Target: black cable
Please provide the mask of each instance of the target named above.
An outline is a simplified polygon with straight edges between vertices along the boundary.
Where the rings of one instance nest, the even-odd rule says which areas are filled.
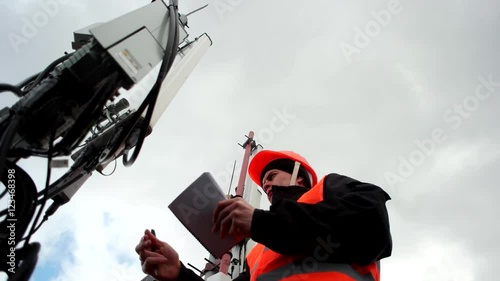
[[[246,253],[247,255],[247,250],[246,246],[248,242],[248,241],[247,239],[243,245],[244,249],[243,264],[243,268],[242,272],[246,271],[247,264]]]
[[[36,232],[35,228],[42,213],[45,206],[46,201],[47,201],[50,182],[51,170],[51,165],[52,157],[51,152],[53,143],[55,136],[56,130],[55,128],[52,132],[49,142],[48,159],[47,172],[45,190],[45,195],[42,199],[42,202],[39,210],[33,223],[29,234],[26,239],[25,245],[27,245],[32,235]]]
[[[14,115],[7,128],[2,139],[0,149],[0,173],[3,173],[4,169],[4,166],[7,154],[10,147],[10,145],[15,135],[15,133],[19,124],[19,122],[18,118]]]
[[[48,220],[48,216],[44,216],[44,217],[37,227],[33,230],[33,233],[36,233],[40,228],[43,224],[44,222]]]
[[[28,281],[33,273],[37,263],[40,250],[41,244],[36,242],[21,249],[20,254],[25,257],[22,262],[17,269],[16,273],[8,280],[11,281]]]
[[[48,151],[44,149],[16,147],[12,149],[10,156],[14,157],[23,158],[27,158],[30,156],[47,157]],[[33,91],[38,91],[35,94],[45,95],[48,91],[51,91],[53,86],[58,83],[55,79],[48,79],[44,81],[48,83],[42,83],[40,87],[37,88]],[[62,96],[51,97],[42,103],[38,104],[37,107],[41,108],[48,107],[48,106],[52,107],[52,104],[57,104],[61,100],[65,101]],[[32,105],[27,106],[27,108],[24,104],[22,108],[17,108],[16,113],[24,114],[17,118],[24,118],[26,114],[25,110],[30,111],[32,110]],[[57,153],[52,152],[52,157],[61,156],[61,153]]]
[[[7,153],[9,149],[10,142],[11,142],[18,125],[16,121],[16,124],[11,122],[5,131],[4,136],[1,143],[3,144],[0,148],[0,176],[3,171],[5,160],[7,156]],[[7,185],[0,195],[0,199],[4,197],[7,193],[8,192]],[[12,125],[13,127],[14,128],[10,129]],[[17,120],[15,117],[14,120]]]
[[[170,19],[170,36],[171,38],[173,33],[174,40],[168,40],[162,65],[158,74],[158,77],[148,97],[147,102],[148,106],[148,110],[146,114],[145,121],[139,135],[138,141],[131,160],[127,160],[125,154],[124,161],[124,165],[129,166],[135,161],[142,147],[143,142],[146,136],[147,129],[151,120],[159,93],[162,85],[163,81],[167,75],[172,65],[176,55],[175,51],[177,47],[178,43],[178,30],[176,13],[173,7],[169,5]],[[173,44],[173,46],[169,45]]]
[[[46,222],[50,216],[54,214],[61,205],[61,203],[54,201],[45,212],[45,214],[42,220],[39,224],[34,230],[33,233],[35,233],[40,229],[44,222]]]
[[[82,130],[86,130],[89,131],[93,121],[97,119],[100,113],[97,109],[104,106],[111,91],[118,90],[116,84],[116,83],[119,78],[116,71],[101,81],[101,85],[99,87],[94,93],[94,95],[88,103],[85,109],[78,117],[70,129],[65,134],[64,138],[54,145],[54,151],[65,154],[77,148],[80,143],[85,139],[87,135],[86,133],[82,134]],[[69,145],[69,149],[65,148]]]
[[[9,84],[2,84],[4,83],[0,84],[0,92],[11,92],[15,94],[17,95],[15,96],[21,97],[23,95],[21,90],[17,87]]]
[[[114,170],[109,173],[111,174],[105,175],[107,174],[103,174],[103,173],[98,171],[101,175],[106,176],[110,176],[115,173],[117,166],[117,162],[115,158],[114,162],[115,164],[113,169]]]
[[[240,262],[242,250],[243,249],[243,245],[242,244],[239,248],[238,262],[239,260]],[[244,239],[243,241],[245,241]]]
[[[1,199],[7,194],[8,190],[7,187],[0,195],[0,199]]]
[[[178,38],[178,24],[177,1],[170,0],[170,5],[168,6],[170,15],[170,25],[169,36],[174,38],[169,38],[160,70],[156,81],[145,100],[136,113],[137,115],[137,121],[145,109],[146,105],[148,110],[135,148],[130,160],[129,161],[126,154],[123,155],[123,162],[124,166],[131,166],[136,160],[142,147],[150,122],[162,84],[168,73],[174,61],[177,54]],[[136,121],[134,125],[135,127]]]
[[[23,95],[32,89],[44,78],[59,64],[69,58],[73,53],[69,53],[59,58],[54,61],[49,65],[39,74],[34,82],[30,83],[30,85],[27,85],[27,88],[22,90]],[[21,82],[24,83],[25,81]]]
[[[19,89],[23,90],[24,87],[28,85],[28,84],[36,79],[42,72],[42,71],[39,72],[34,74],[22,81],[16,85]]]
[[[28,174],[21,168],[12,162],[6,160],[4,169],[8,171],[9,169],[14,171],[15,175],[15,193],[11,194],[13,195],[12,199],[15,199],[15,206],[8,204],[7,208],[3,209],[1,212],[0,218],[6,216],[6,218],[0,222],[0,237],[9,237],[8,233],[2,232],[5,230],[9,231],[6,227],[9,222],[9,218],[11,219],[16,218],[16,231],[19,235],[15,238],[16,245],[23,240],[19,239],[25,233],[34,214],[37,198],[37,193],[36,186]],[[8,178],[7,173],[3,173],[0,180],[7,188],[8,186]]]

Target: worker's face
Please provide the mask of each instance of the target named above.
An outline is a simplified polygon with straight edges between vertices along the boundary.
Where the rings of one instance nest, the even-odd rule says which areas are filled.
[[[263,186],[262,186],[264,191],[267,195],[269,201],[272,202],[272,186],[289,186],[290,184],[291,178],[291,174],[280,170],[274,169],[267,171],[263,179]]]

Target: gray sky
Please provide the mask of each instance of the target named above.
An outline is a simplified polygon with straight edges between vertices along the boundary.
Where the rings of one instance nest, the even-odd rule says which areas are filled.
[[[493,269],[500,257],[497,199],[500,195],[496,183],[500,166],[500,129],[497,123],[500,100],[499,1],[429,1],[315,1],[307,4],[297,1],[193,0],[179,3],[182,12],[186,13],[208,3],[210,7],[190,17],[190,38],[207,32],[214,43],[147,139],[136,164],[128,169],[118,163],[117,171],[109,178],[96,174],[76,196],[45,224],[34,239],[43,244],[40,266],[55,280],[109,280],[124,271],[136,281],[143,276],[133,249],[145,228],[155,227],[159,237],[171,243],[184,261],[202,267],[207,253],[173,216],[166,206],[204,170],[216,174],[224,188],[234,160],[241,161],[242,151],[238,144],[251,129],[264,148],[294,150],[306,157],[320,176],[333,172],[380,185],[393,197],[388,206],[394,243],[393,256],[382,261],[382,280],[457,281],[495,280]],[[65,51],[71,51],[72,32],[95,22],[107,21],[144,5],[150,1],[59,1],[57,7],[28,39],[22,29],[45,9],[40,5],[49,1],[25,0],[10,4],[1,3],[0,45],[2,64],[0,71],[3,82],[15,83],[42,69]],[[45,162],[31,160],[22,162],[40,185],[45,180]],[[1,107],[12,105],[16,98],[9,94],[1,94]],[[288,115],[281,128],[273,130],[271,120]]]

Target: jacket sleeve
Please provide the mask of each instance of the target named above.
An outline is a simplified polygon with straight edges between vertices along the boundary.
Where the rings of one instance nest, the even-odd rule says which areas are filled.
[[[190,269],[186,268],[184,264],[181,261],[181,266],[180,270],[179,275],[176,280],[179,281],[203,281],[205,280],[193,271]],[[248,270],[248,266],[246,266],[246,270],[238,275],[239,276],[232,280],[235,281],[249,281],[250,279],[249,271]]]
[[[316,204],[300,203],[287,199],[280,200],[272,205],[269,211],[256,209],[253,215],[251,229],[251,238],[278,253],[285,255],[310,256],[325,261],[366,264],[391,256],[392,248],[392,242],[387,211],[385,204],[387,200],[391,199],[387,193],[376,185],[361,182],[348,177],[331,173],[324,178],[324,200]]]
[[[181,261],[181,266],[180,271],[178,276],[177,281],[204,281],[204,279],[190,269],[186,268],[184,264]]]

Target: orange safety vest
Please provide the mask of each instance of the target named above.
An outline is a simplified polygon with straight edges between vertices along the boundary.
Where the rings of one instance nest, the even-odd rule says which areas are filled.
[[[271,250],[258,242],[252,249],[247,257],[248,267],[250,271],[251,281],[313,281],[320,280],[343,281],[380,281],[380,261],[374,262],[368,265],[345,264],[337,263],[324,262],[320,256],[316,257],[307,257],[297,262],[297,256],[287,256],[279,254]],[[315,186],[301,196],[296,202],[300,202],[314,204],[323,201],[323,185],[325,176]]]

